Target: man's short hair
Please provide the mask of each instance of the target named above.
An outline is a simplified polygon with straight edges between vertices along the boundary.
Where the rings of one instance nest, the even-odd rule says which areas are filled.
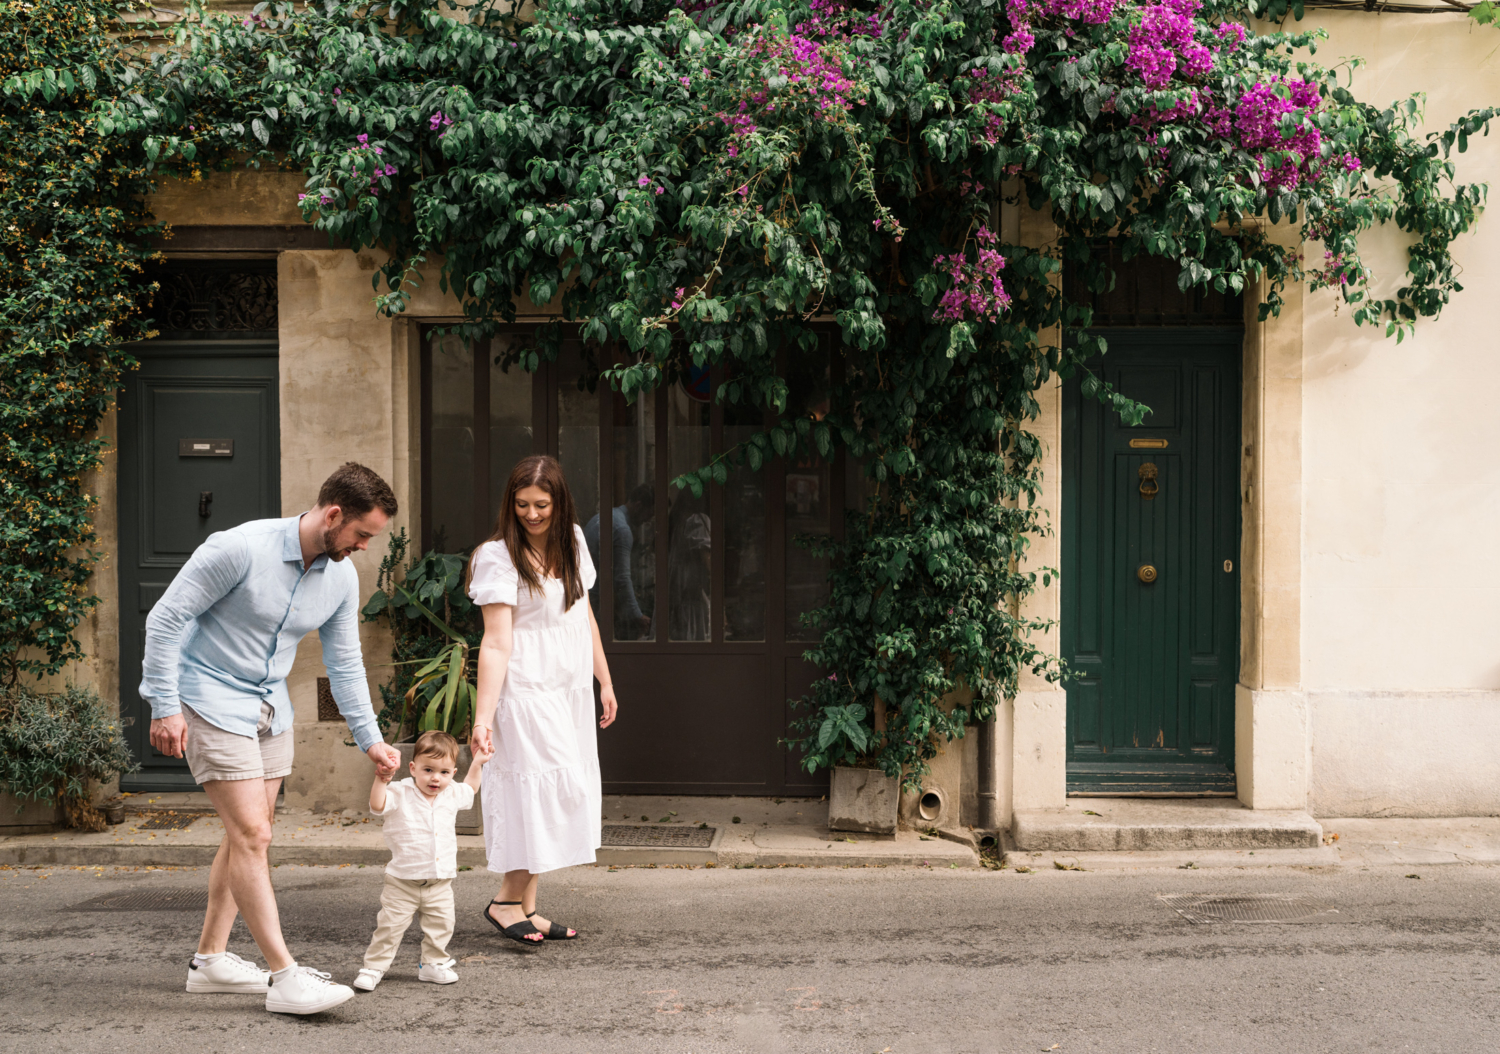
[[[347,462],[327,478],[320,489],[316,504],[321,507],[338,506],[349,516],[361,517],[377,507],[389,517],[394,517],[398,510],[398,503],[389,485],[374,471],[358,463]]]
[[[433,730],[421,734],[417,739],[414,746],[413,759],[425,756],[440,758],[456,763],[460,752],[459,742],[449,733],[439,730]]]

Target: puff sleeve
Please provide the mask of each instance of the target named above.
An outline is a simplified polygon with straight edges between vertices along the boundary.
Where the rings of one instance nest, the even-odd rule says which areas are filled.
[[[597,575],[588,547],[583,529],[574,523],[575,544],[579,561],[579,570],[583,586],[586,591],[592,589],[596,583]]]
[[[473,554],[469,592],[470,599],[477,605],[499,604],[517,605],[519,576],[506,545],[500,541],[490,541],[479,546]]]

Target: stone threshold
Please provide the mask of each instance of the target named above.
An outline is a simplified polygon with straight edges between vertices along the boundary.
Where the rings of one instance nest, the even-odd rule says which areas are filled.
[[[1019,851],[1114,852],[1170,852],[1220,850],[1315,850],[1323,847],[1323,828],[1308,812],[1251,810],[1236,801],[1219,798],[1193,799],[1071,798],[1061,810],[1017,811],[1011,828],[1015,846]]]

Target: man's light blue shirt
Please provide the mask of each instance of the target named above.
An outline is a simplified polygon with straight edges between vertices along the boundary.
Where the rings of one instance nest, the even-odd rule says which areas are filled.
[[[293,708],[285,682],[302,637],[317,629],[334,698],[361,751],[382,739],[370,699],[358,634],[358,575],[352,564],[320,555],[304,572],[297,517],[251,521],[212,535],[195,551],[147,617],[141,696],[150,703],[153,720],[179,713],[183,702],[210,723],[232,733],[255,737],[263,700],[274,708],[270,732],[274,735],[292,726]]]

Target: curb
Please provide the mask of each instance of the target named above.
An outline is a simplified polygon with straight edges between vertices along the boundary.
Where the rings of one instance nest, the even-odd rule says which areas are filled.
[[[889,867],[978,868],[980,859],[968,846],[955,841],[936,839],[922,847],[903,843],[861,841],[857,847],[810,838],[809,845],[762,847],[755,844],[754,827],[729,839],[722,830],[709,848],[603,846],[597,853],[595,866],[777,867],[782,866],[843,867]],[[0,840],[0,865],[28,867],[49,866],[133,866],[210,867],[219,847],[206,844],[174,845],[160,842],[127,844],[69,843],[54,840],[44,843],[8,844]],[[382,845],[272,844],[268,855],[272,865],[323,866],[353,865],[382,866],[389,860],[389,851]],[[488,866],[483,845],[461,844],[457,853],[457,865],[483,871]]]

